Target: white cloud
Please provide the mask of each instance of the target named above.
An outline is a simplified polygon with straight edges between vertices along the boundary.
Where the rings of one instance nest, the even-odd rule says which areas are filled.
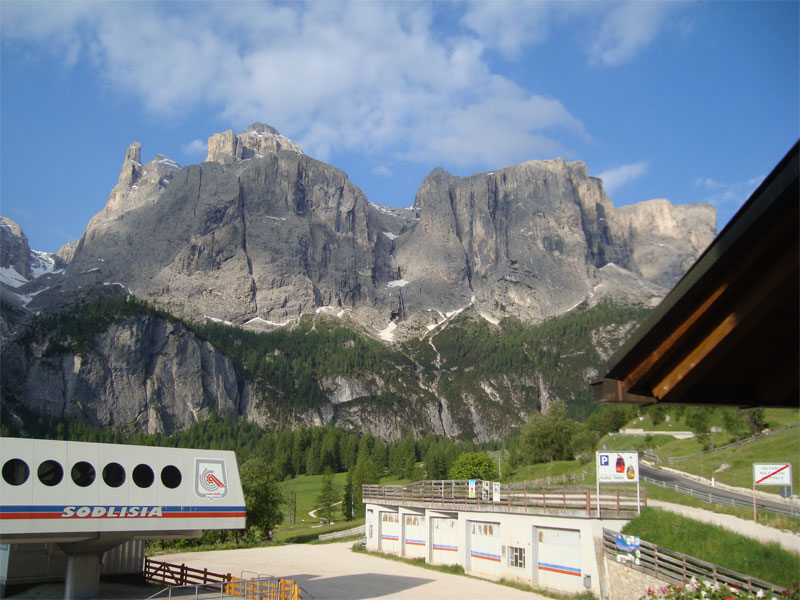
[[[630,60],[650,44],[656,37],[662,28],[669,10],[680,5],[674,2],[661,2],[637,0],[615,4],[602,21],[597,35],[588,49],[591,62],[598,62],[608,66],[616,66]]]
[[[462,25],[473,31],[487,46],[495,48],[507,57],[516,58],[524,47],[542,42],[547,39],[553,14],[559,7],[557,3],[543,2],[472,2],[467,5],[467,9],[461,20]]]
[[[603,171],[603,172],[596,176],[603,180],[603,186],[606,193],[611,194],[629,182],[645,174],[649,167],[649,163],[645,161],[638,162],[624,165]]]
[[[380,165],[372,169],[372,173],[376,175],[387,177],[391,177],[393,174],[389,168],[384,165]]]
[[[604,64],[615,64],[631,57],[655,37],[664,9],[650,3],[615,5],[592,3],[470,3],[462,6],[415,3],[323,2],[277,4],[255,3],[182,3],[8,2],[3,3],[2,35],[5,43],[32,44],[62,57],[67,64],[88,63],[109,88],[120,94],[136,96],[151,113],[170,118],[196,106],[217,107],[221,117],[237,130],[254,121],[266,121],[297,141],[308,154],[327,161],[334,152],[388,153],[396,157],[462,167],[496,167],[524,160],[570,153],[570,144],[590,137],[581,121],[558,98],[548,98],[493,72],[486,54],[491,47],[513,58],[525,46],[545,40],[555,22],[605,13],[600,35],[592,50]],[[440,27],[438,11],[464,14],[447,29]],[[183,150],[199,153],[197,140]]]
[[[208,143],[200,139],[196,139],[187,143],[182,146],[182,150],[186,155],[190,156],[194,156],[201,155],[206,153],[208,148]]]
[[[744,203],[763,180],[764,176],[760,176],[737,182],[721,182],[709,177],[699,178],[695,181],[695,187],[703,190],[703,200],[717,207],[719,212],[731,215]]]
[[[669,12],[682,5],[678,2],[655,0],[629,0],[625,2],[518,2],[504,1],[468,3],[461,24],[476,35],[481,43],[509,58],[516,59],[524,48],[544,43],[552,37],[563,34],[556,27],[564,25],[587,32],[584,37],[589,62],[613,66],[632,60],[655,40],[663,28]],[[684,24],[684,33],[688,26]]]

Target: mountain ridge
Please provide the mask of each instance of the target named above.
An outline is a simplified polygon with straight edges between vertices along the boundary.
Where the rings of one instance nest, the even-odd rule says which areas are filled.
[[[265,124],[254,124],[236,136],[231,131],[209,137],[209,162],[181,167],[161,154],[142,166],[137,142],[126,151],[119,179],[103,210],[92,218],[67,267],[62,290],[116,281],[141,297],[168,306],[178,314],[196,321],[208,317],[257,328],[290,321],[323,307],[351,312],[355,318],[380,333],[392,325],[394,339],[413,337],[443,314],[475,304],[484,315],[495,320],[508,316],[537,321],[618,294],[635,303],[655,305],[714,236],[714,209],[707,205],[673,205],[665,200],[653,200],[617,209],[603,191],[601,180],[588,176],[586,164],[559,159],[529,162],[460,179],[437,167],[421,184],[412,208],[396,209],[371,203],[343,172],[305,155],[298,146]],[[620,272],[608,277],[612,263],[625,271],[625,286],[619,288]],[[46,292],[37,297],[34,307],[45,308],[49,297]]]
[[[497,438],[559,397],[577,411],[588,411],[588,382],[646,307],[654,306],[713,238],[715,214],[709,205],[676,205],[657,199],[617,209],[583,162],[534,161],[460,178],[437,167],[422,181],[412,207],[393,208],[370,202],[342,171],[309,156],[273,128],[258,123],[237,135],[230,131],[210,136],[208,161],[183,167],[161,154],[141,164],[141,145],[135,142],[126,149],[117,183],[76,244],[63,247],[52,263],[66,266],[33,277],[31,251],[20,228],[6,218],[0,226],[3,274],[19,274],[18,285],[0,281],[0,332],[3,342],[2,394],[6,407],[27,406],[52,417],[81,419],[102,426],[166,433],[187,427],[214,412],[229,412],[267,428],[332,423],[387,439],[430,431],[450,437],[485,441]],[[145,302],[142,314],[128,312],[136,302]],[[84,332],[67,328],[69,322],[83,323]]]

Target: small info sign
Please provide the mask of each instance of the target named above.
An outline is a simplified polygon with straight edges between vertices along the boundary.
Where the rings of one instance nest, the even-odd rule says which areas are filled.
[[[633,536],[620,534],[616,534],[615,544],[616,550],[616,558],[617,562],[631,562],[637,565],[640,565],[641,549],[641,542],[639,536]]]
[[[607,483],[639,483],[639,469],[638,452],[597,452],[597,478],[598,482]]]
[[[753,477],[754,485],[767,485],[792,486],[792,469],[790,463],[753,463]]]

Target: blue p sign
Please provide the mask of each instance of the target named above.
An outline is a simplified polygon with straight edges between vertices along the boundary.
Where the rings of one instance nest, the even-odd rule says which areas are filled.
[[[608,466],[609,464],[609,455],[607,454],[601,454],[600,457],[600,465],[603,466]]]

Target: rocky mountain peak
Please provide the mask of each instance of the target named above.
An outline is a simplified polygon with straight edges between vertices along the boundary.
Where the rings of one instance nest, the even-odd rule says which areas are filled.
[[[117,184],[110,193],[105,209],[106,215],[115,215],[133,209],[153,199],[153,192],[157,196],[159,191],[164,189],[174,174],[180,169],[180,165],[163,154],[157,154],[151,162],[145,164],[141,164],[141,143],[133,142],[125,152],[124,158]]]
[[[293,141],[280,134],[275,128],[263,123],[253,123],[244,131],[237,135],[231,130],[212,135],[208,141],[208,155],[205,162],[215,162],[225,165],[252,158],[259,158],[270,153],[276,153],[283,150],[296,152],[302,154],[302,149]]]
[[[12,220],[5,217],[0,217],[0,267],[4,269],[13,269],[20,275],[26,279],[30,279],[29,258],[30,251],[27,238],[22,231],[19,225]]]
[[[42,275],[64,267],[65,261],[53,254],[32,250],[29,246],[28,240],[21,228],[16,222],[5,217],[0,217],[0,282],[12,288],[17,288]]]

